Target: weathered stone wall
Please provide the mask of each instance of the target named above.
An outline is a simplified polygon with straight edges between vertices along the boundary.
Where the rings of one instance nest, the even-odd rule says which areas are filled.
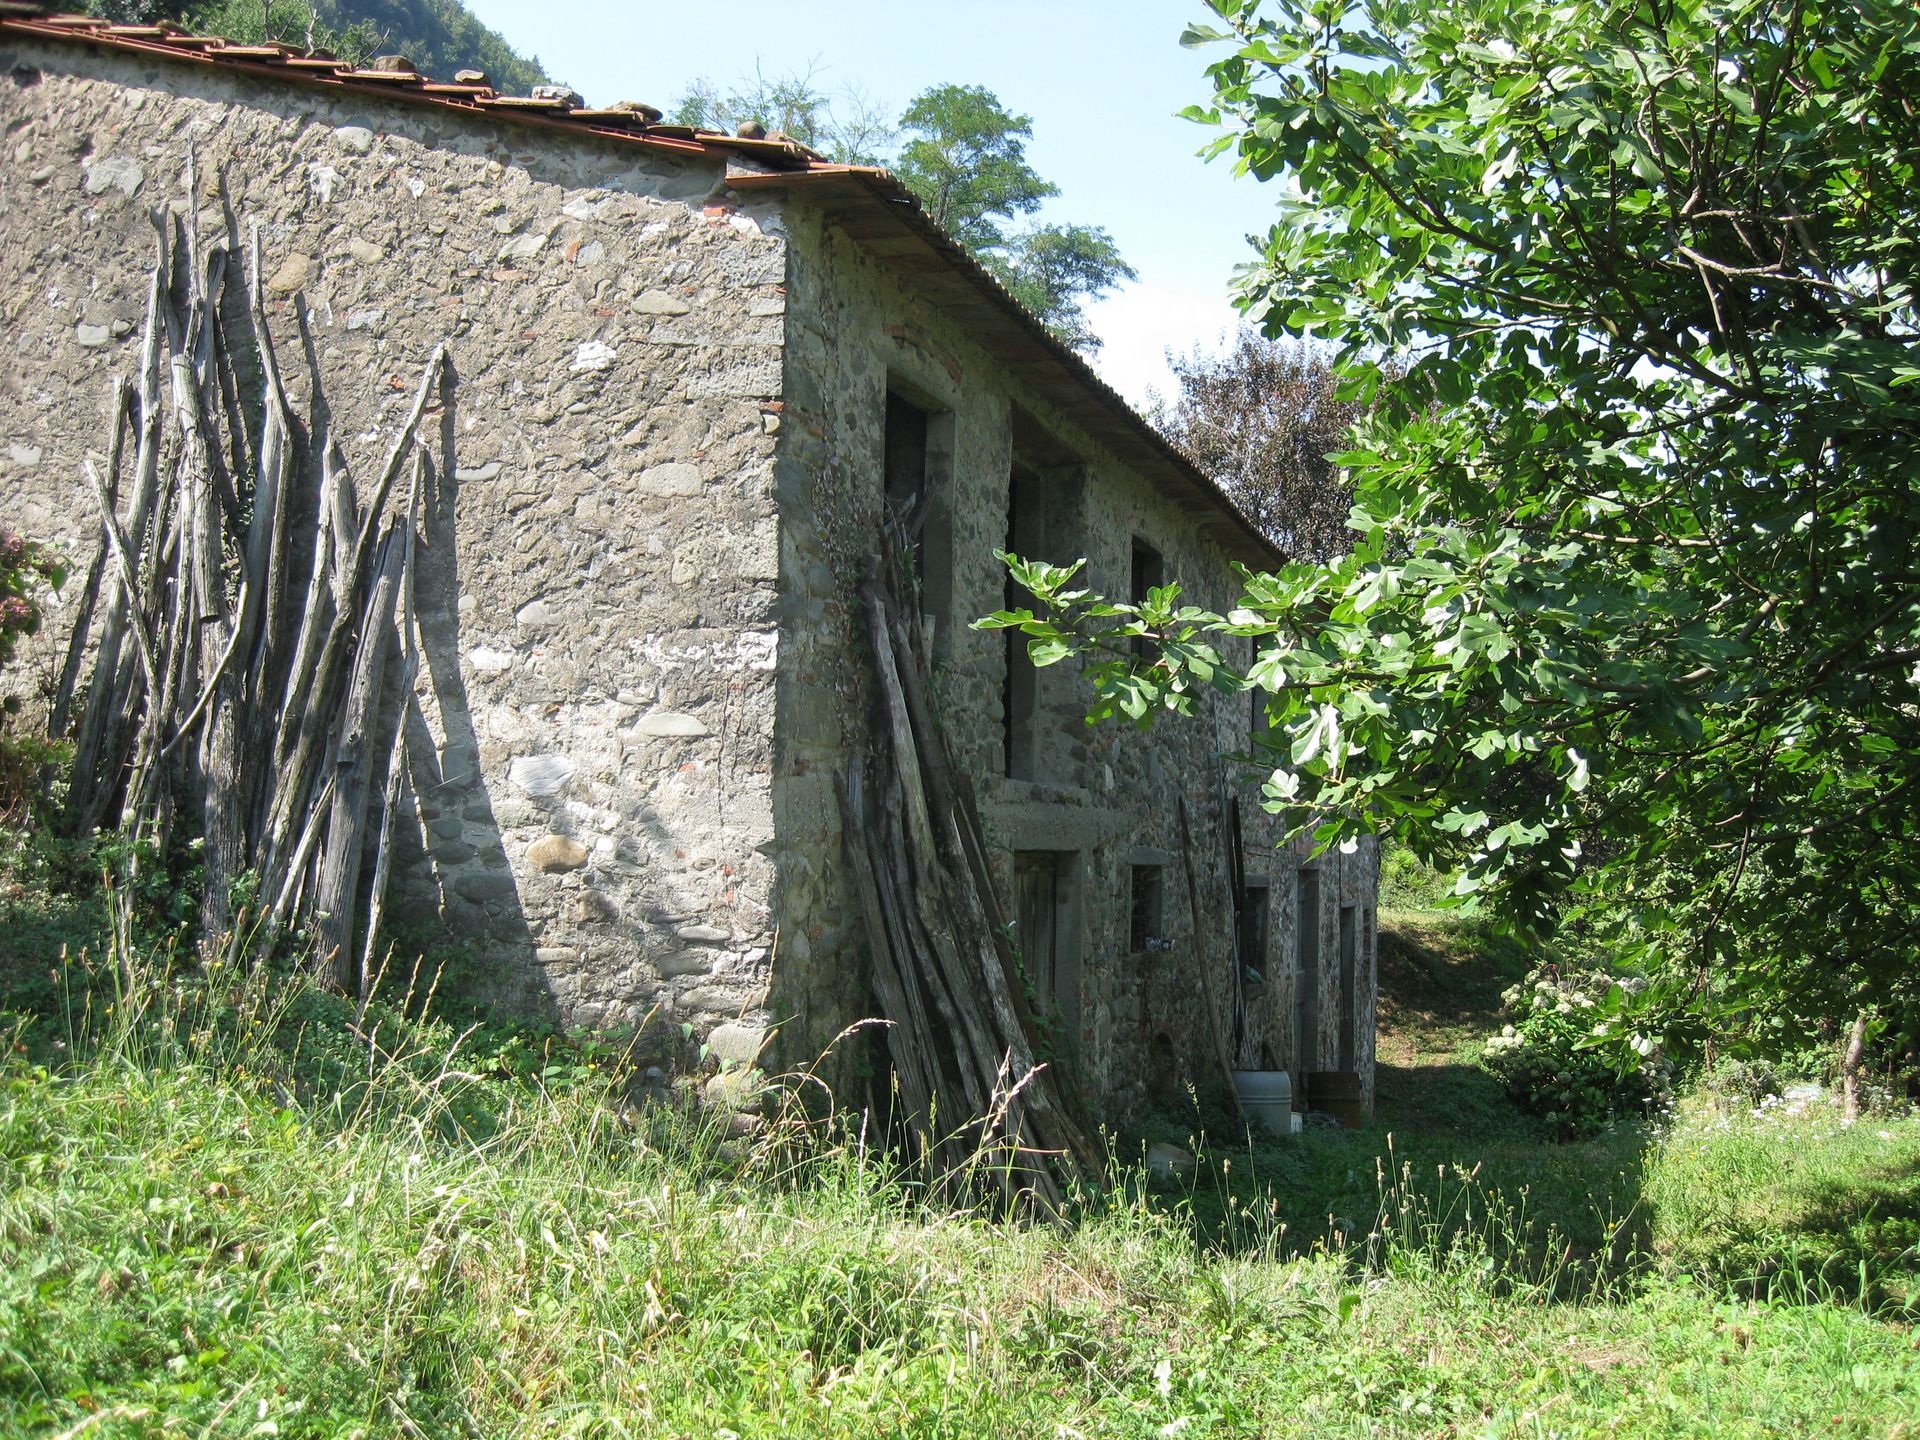
[[[1222,1026],[1232,974],[1224,796],[1241,794],[1248,874],[1269,881],[1272,900],[1263,986],[1251,995],[1243,1064],[1293,1067],[1298,857],[1281,848],[1245,772],[1252,707],[1241,698],[1205,700],[1193,721],[1163,721],[1149,733],[1085,725],[1086,691],[1067,665],[1038,672],[1033,779],[1008,779],[1003,724],[1008,661],[1005,636],[968,629],[968,621],[1002,606],[1006,574],[992,552],[1008,544],[1009,476],[1016,462],[1038,477],[1056,562],[1086,557],[1089,583],[1108,594],[1127,594],[1135,536],[1152,543],[1193,601],[1222,609],[1238,593],[1228,559],[1183,509],[1080,430],[1016,390],[1002,367],[898,274],[799,203],[787,217],[793,253],[782,442],[776,466],[783,509],[782,594],[792,624],[782,651],[775,782],[783,953],[799,948],[813,963],[783,975],[775,1008],[800,1020],[799,1033],[819,1036],[862,1012],[860,936],[849,932],[832,774],[863,735],[870,709],[854,588],[866,569],[882,514],[886,398],[889,388],[938,417],[929,431],[930,466],[945,497],[930,523],[951,527],[951,608],[938,618],[936,693],[948,735],[975,780],[1008,898],[1016,852],[1069,854],[1078,981],[1061,1001],[1065,1051],[1079,1059],[1093,1099],[1106,1114],[1124,1118],[1192,1083],[1211,1089],[1218,1075],[1199,966],[1219,989]],[[1332,1069],[1339,1028],[1337,949],[1340,905],[1356,907],[1355,1066],[1372,1092],[1374,858],[1368,846],[1356,855],[1321,857],[1321,1063]],[[1130,868],[1160,864],[1165,947],[1132,954],[1129,945]],[[1190,813],[1202,916],[1198,935],[1188,900],[1177,811],[1183,795]]]
[[[153,243],[148,207],[182,204],[186,148],[196,151],[204,225],[219,230],[218,179],[243,225],[261,225],[275,338],[304,414],[330,425],[363,478],[377,465],[432,346],[449,339],[458,382],[446,436],[453,454],[430,505],[420,602],[425,651],[414,722],[432,754],[414,776],[425,823],[395,896],[400,918],[426,931],[477,936],[479,978],[503,999],[588,1023],[630,1022],[663,1005],[738,1052],[757,1038],[773,946],[772,764],[780,544],[773,469],[787,254],[771,204],[737,204],[714,161],[684,164],[629,145],[569,136],[63,43],[0,45],[0,316],[0,520],[84,552],[96,521],[79,462],[102,438],[109,379],[134,368]],[[305,395],[304,339],[318,362],[323,398]],[[41,663],[61,638],[57,604]]]
[[[304,346],[322,376],[301,410],[337,435],[363,476],[378,462],[431,347],[450,339],[457,380],[428,517],[420,600],[425,655],[413,719],[423,826],[396,878],[395,911],[419,938],[472,937],[480,982],[504,1001],[582,1023],[690,1020],[723,1056],[746,1058],[769,1022],[785,1025],[798,1060],[870,1009],[859,925],[845,887],[834,779],[872,714],[857,588],[881,522],[884,420],[890,388],[936,416],[926,447],[944,499],[933,521],[951,572],[938,624],[936,694],[959,756],[974,776],[1009,896],[1016,853],[1069,855],[1071,952],[1057,1039],[1106,1113],[1120,1118],[1217,1074],[1201,967],[1225,999],[1232,972],[1224,796],[1242,794],[1249,873],[1271,887],[1264,985],[1251,995],[1242,1063],[1295,1067],[1297,857],[1280,850],[1243,772],[1251,707],[1225,699],[1147,733],[1084,725],[1084,691],[1067,666],[1037,674],[1030,778],[1005,774],[1006,638],[967,627],[1003,601],[1010,473],[1018,464],[1041,490],[1050,559],[1088,558],[1091,584],[1124,594],[1135,536],[1150,542],[1196,601],[1222,607],[1234,586],[1226,557],[1179,504],[1015,384],[957,322],[796,199],[740,200],[715,162],[172,62],[36,41],[0,51],[0,294],[7,350],[0,376],[0,519],[84,553],[96,523],[79,460],[101,443],[109,378],[132,369],[151,251],[148,206],[180,203],[187,147],[197,152],[204,224],[220,228],[219,190],[264,236],[274,335],[298,389]],[[1357,911],[1356,1066],[1372,1085],[1373,857],[1320,858],[1320,1063],[1336,1053],[1339,907]],[[1129,942],[1130,867],[1162,868],[1161,943],[1135,954]],[[1202,924],[1188,905],[1177,799],[1190,812]]]

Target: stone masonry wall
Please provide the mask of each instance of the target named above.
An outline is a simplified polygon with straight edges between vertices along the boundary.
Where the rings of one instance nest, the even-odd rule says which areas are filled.
[[[1293,1068],[1298,855],[1280,848],[1245,765],[1252,706],[1241,697],[1204,701],[1193,721],[1163,720],[1150,732],[1085,725],[1086,689],[1067,665],[1039,672],[1034,779],[1007,779],[1002,720],[1007,665],[1005,636],[968,629],[968,621],[1002,606],[1005,571],[992,552],[1008,543],[1009,473],[1016,458],[1040,474],[1061,562],[1086,557],[1092,586],[1125,597],[1134,536],[1153,543],[1192,601],[1223,609],[1238,592],[1226,555],[1200,535],[1192,517],[1082,432],[1015,390],[1002,369],[945,314],[917,298],[908,281],[799,205],[787,216],[792,248],[785,409],[776,474],[783,512],[782,589],[787,639],[782,649],[774,797],[781,875],[782,954],[812,957],[777,981],[775,1008],[805,1035],[827,1035],[872,1005],[861,986],[861,937],[850,932],[832,775],[863,736],[871,704],[854,586],[865,573],[882,511],[884,425],[888,387],[938,416],[929,443],[932,468],[943,473],[952,558],[952,610],[940,619],[935,689],[949,737],[974,778],[1009,900],[1015,852],[1047,851],[1070,857],[1080,975],[1064,1040],[1099,1111],[1123,1120],[1193,1084],[1212,1090],[1218,1074],[1198,966],[1220,987],[1223,1026],[1232,942],[1223,796],[1241,794],[1248,874],[1271,883],[1266,984],[1251,995],[1241,1065]],[[1322,1057],[1335,1054],[1338,908],[1354,905],[1359,938],[1355,1064],[1372,1093],[1374,855],[1368,846],[1353,856],[1321,856]],[[1162,865],[1164,948],[1130,954],[1128,897],[1133,864]],[[1177,797],[1190,808],[1202,917],[1198,942],[1182,869]]]
[[[79,462],[102,444],[109,379],[134,367],[152,245],[148,207],[182,203],[186,148],[195,148],[206,226],[219,228],[218,176],[242,222],[261,225],[275,338],[302,412],[330,422],[363,479],[376,467],[433,345],[450,340],[456,377],[449,470],[434,488],[420,596],[425,652],[412,721],[433,753],[413,777],[425,818],[393,900],[416,934],[475,936],[478,979],[503,1001],[589,1024],[637,1020],[662,1005],[736,1055],[758,1044],[773,945],[773,760],[781,543],[773,482],[787,253],[772,204],[736,204],[716,162],[684,164],[629,145],[585,139],[58,43],[0,46],[0,317],[0,520],[84,554],[97,522]],[[325,410],[306,391],[303,338],[319,361]],[[39,665],[61,639],[57,604]]]

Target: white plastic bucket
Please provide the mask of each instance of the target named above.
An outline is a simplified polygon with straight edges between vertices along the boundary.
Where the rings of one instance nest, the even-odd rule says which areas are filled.
[[[1283,1136],[1295,1133],[1290,1077],[1287,1071],[1233,1071],[1234,1086],[1246,1120],[1274,1135]]]

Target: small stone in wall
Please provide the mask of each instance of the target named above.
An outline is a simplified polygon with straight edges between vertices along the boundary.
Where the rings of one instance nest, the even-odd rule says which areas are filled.
[[[690,305],[668,293],[656,289],[645,291],[634,300],[632,308],[642,314],[677,316],[690,313]]]
[[[37,466],[42,458],[43,452],[41,446],[14,444],[9,447],[9,458],[14,465],[25,467]]]
[[[573,907],[573,916],[577,923],[598,923],[618,920],[620,915],[618,904],[609,896],[599,891],[588,889],[578,896]]]
[[[679,939],[692,943],[708,944],[725,942],[731,938],[728,930],[700,923],[679,928],[676,932]]]
[[[569,368],[573,373],[588,373],[603,370],[612,365],[617,357],[617,353],[612,346],[596,339],[584,343],[577,348]]]
[[[537,599],[516,611],[515,620],[519,625],[531,627],[542,627],[554,624],[564,618],[559,607],[544,599]]]
[[[694,738],[708,736],[710,729],[696,717],[679,712],[658,710],[638,719],[634,727],[636,733],[649,736]]]
[[[500,461],[491,461],[478,467],[456,468],[453,477],[459,482],[486,482],[497,478],[502,472],[503,467]]]
[[[691,975],[710,976],[718,958],[716,952],[709,950],[691,950],[657,957],[653,960],[655,972],[663,979],[679,978]]]
[[[638,478],[637,487],[640,494],[656,496],[698,496],[704,491],[704,482],[699,469],[696,465],[684,462],[674,462],[652,467],[642,472]]]
[[[500,674],[512,667],[513,656],[509,653],[482,646],[468,652],[467,659],[469,666],[475,671],[482,674]]]
[[[531,845],[527,853],[528,862],[541,873],[554,874],[569,873],[585,866],[589,858],[589,849],[572,838],[555,834],[549,834]]]
[[[97,196],[114,189],[129,198],[139,191],[144,182],[144,168],[129,156],[104,156],[84,162],[84,178],[83,187],[87,195]]]
[[[82,348],[95,349],[103,348],[111,343],[111,334],[107,326],[82,322],[77,326],[75,332],[76,341]]]
[[[546,245],[548,237],[544,234],[536,232],[521,235],[508,242],[499,252],[498,258],[501,262],[533,258]]]
[[[531,796],[540,797],[554,796],[564,790],[575,772],[576,767],[570,759],[557,755],[536,755],[516,758],[509,767],[509,781],[518,789]]]
[[[375,265],[385,258],[385,249],[360,237],[354,237],[348,243],[349,254],[358,263],[364,265]]]
[[[347,125],[336,127],[333,132],[334,138],[348,149],[356,153],[363,154],[370,152],[374,142],[374,133],[368,128],[363,126]]]
[[[709,1034],[706,1041],[708,1053],[717,1059],[739,1065],[750,1065],[757,1057],[766,1040],[766,1032],[762,1027],[731,1023],[724,1023],[715,1027]]]
[[[292,252],[284,259],[267,280],[267,288],[277,293],[290,293],[301,288],[307,282],[313,262],[311,257],[299,252]]]

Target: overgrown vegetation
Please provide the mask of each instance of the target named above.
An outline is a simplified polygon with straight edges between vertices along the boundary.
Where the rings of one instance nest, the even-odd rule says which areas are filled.
[[[1911,4],[1687,0],[1652,7],[1508,0],[1209,0],[1212,22],[1189,27],[1185,43],[1214,48],[1211,102],[1189,113],[1219,131],[1211,150],[1275,186],[1279,218],[1242,276],[1245,313],[1271,335],[1337,344],[1341,399],[1376,404],[1339,457],[1354,481],[1351,554],[1255,576],[1221,614],[1187,604],[1176,585],[1111,606],[1070,568],[1014,566],[1039,603],[986,622],[1025,631],[1038,663],[1082,656],[1099,715],[1145,720],[1214,688],[1263,692],[1278,751],[1268,796],[1296,833],[1325,845],[1379,832],[1458,869],[1457,884],[1536,935],[1575,924],[1635,986],[1607,986],[1593,1018],[1617,1054],[1781,1053],[1819,1035],[1836,1055],[1912,1055],[1920,1041],[1919,707],[1920,575],[1910,561],[1920,513],[1909,478],[1920,455],[1920,310],[1916,310],[1920,36]]]
[[[1553,1145],[1470,1063],[1496,995],[1525,957],[1483,952],[1471,923],[1407,916],[1388,965],[1382,1103],[1419,1123],[1415,1139],[1380,1128],[1253,1144],[1212,1116],[1164,1116],[1159,1130],[1200,1150],[1194,1178],[1159,1182],[1120,1161],[1064,1227],[1020,1226],[930,1204],[912,1174],[867,1148],[856,1125],[823,1119],[805,1077],[771,1081],[762,1119],[744,1129],[690,1096],[639,1102],[618,1039],[529,1034],[467,1018],[425,973],[392,973],[363,1006],[267,967],[236,973],[168,942],[164,908],[130,955],[76,948],[105,941],[98,897],[52,905],[39,882],[15,873],[4,924],[45,928],[36,957],[0,972],[0,1433],[124,1436],[585,1435],[1516,1435],[1545,1433],[1887,1435],[1913,1411],[1920,1118],[1884,1116],[1844,1130],[1829,1107],[1699,1101],[1668,1133],[1621,1125],[1574,1145]],[[1480,1083],[1481,1105],[1407,1108]]]

